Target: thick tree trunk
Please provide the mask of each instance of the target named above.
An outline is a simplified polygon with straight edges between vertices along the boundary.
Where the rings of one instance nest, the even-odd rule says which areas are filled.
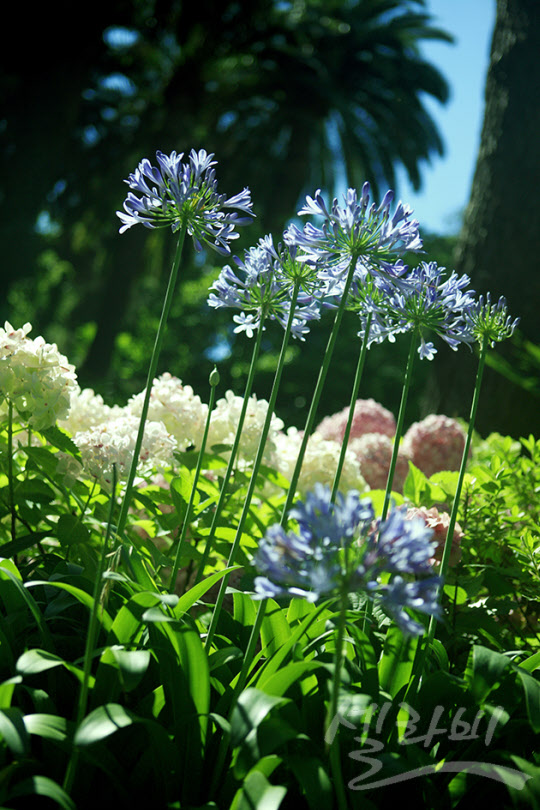
[[[521,318],[520,328],[524,339],[540,344],[540,206],[535,196],[540,184],[540,3],[536,0],[498,0],[485,95],[485,112],[481,141],[471,193],[456,253],[456,271],[471,276],[473,288],[480,294],[490,290],[493,300],[505,295],[511,316]],[[494,430],[511,433],[518,436],[540,431],[540,400],[506,378],[488,369],[486,374],[479,416],[479,429],[485,433]],[[467,417],[467,399],[463,381],[474,373],[475,361],[460,351],[449,363],[440,376],[440,407]],[[518,350],[508,341],[496,349],[516,370],[519,360]]]

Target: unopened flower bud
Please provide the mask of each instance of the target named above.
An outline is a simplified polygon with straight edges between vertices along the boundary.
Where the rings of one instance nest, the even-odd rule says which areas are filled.
[[[212,387],[216,387],[219,385],[220,381],[220,375],[216,367],[215,366],[209,376],[209,383]]]

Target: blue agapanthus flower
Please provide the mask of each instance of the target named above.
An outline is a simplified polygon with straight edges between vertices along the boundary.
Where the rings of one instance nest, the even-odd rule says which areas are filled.
[[[419,234],[419,222],[410,218],[413,210],[399,202],[392,216],[390,210],[394,195],[393,191],[388,191],[380,205],[370,204],[370,184],[365,182],[359,199],[356,189],[350,188],[344,196],[345,206],[339,205],[335,198],[329,211],[319,189],[313,197],[307,196],[305,206],[299,211],[299,215],[313,215],[323,220],[320,228],[308,222],[301,231],[292,225],[295,242],[305,250],[325,259],[327,265],[334,266],[337,271],[345,272],[351,259],[361,259],[375,270],[384,262],[392,262],[406,252],[416,252],[422,249],[422,241]]]
[[[244,259],[233,257],[238,269],[234,270],[228,265],[223,268],[217,280],[211,287],[208,302],[210,307],[241,309],[240,314],[233,317],[236,326],[234,332],[244,331],[249,338],[261,327],[266,319],[277,320],[285,329],[290,315],[292,289],[297,278],[300,284],[291,327],[291,335],[303,341],[309,330],[308,322],[320,317],[318,301],[308,292],[312,270],[306,270],[307,264],[296,257],[296,249],[289,250],[288,246],[275,248],[271,236],[264,236],[257,245],[246,251]]]
[[[239,237],[235,226],[249,224],[253,216],[250,192],[247,188],[235,196],[228,198],[218,193],[214,167],[216,162],[212,153],[208,154],[205,150],[191,150],[188,161],[182,163],[183,153],[166,155],[159,151],[155,154],[158,166],[152,166],[148,159],[144,158],[126,181],[130,189],[124,204],[124,211],[116,212],[122,223],[120,234],[138,223],[150,229],[170,226],[174,233],[185,226],[198,252],[205,244],[224,255],[231,253],[229,242]]]
[[[418,351],[421,358],[431,360],[437,352],[434,343],[426,338],[432,332],[438,335],[455,351],[461,343],[471,344],[475,339],[465,314],[474,303],[474,291],[468,289],[470,279],[465,275],[460,277],[453,271],[448,277],[445,268],[438,266],[436,262],[421,262],[419,266],[411,270],[403,279],[403,283],[398,289],[395,284],[383,281],[381,286],[387,293],[384,303],[381,308],[380,317],[375,318],[375,327],[381,338],[387,333],[403,332],[416,330],[420,340]]]
[[[333,504],[329,487],[317,484],[304,501],[296,504],[288,516],[297,523],[298,529],[287,531],[280,525],[271,526],[261,541],[253,563],[262,575],[255,578],[255,593],[257,598],[288,596],[302,597],[313,602],[324,596],[343,596],[348,593],[363,592],[370,598],[378,600],[404,631],[416,634],[423,632],[423,627],[409,615],[410,608],[431,615],[440,615],[437,597],[440,578],[433,575],[430,562],[436,546],[432,541],[432,532],[421,518],[406,520],[402,511],[393,507],[386,521],[382,523],[375,521],[373,507],[369,499],[361,499],[358,492],[339,493]]]

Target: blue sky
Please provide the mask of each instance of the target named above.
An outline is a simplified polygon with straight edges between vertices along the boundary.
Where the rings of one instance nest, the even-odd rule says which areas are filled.
[[[496,0],[427,0],[426,9],[433,17],[433,24],[455,35],[455,44],[427,41],[422,48],[423,55],[441,71],[450,84],[450,101],[444,106],[427,99],[427,106],[437,124],[445,145],[445,156],[434,157],[430,165],[426,165],[423,172],[423,189],[416,194],[408,183],[404,172],[398,172],[399,197],[414,208],[414,215],[426,231],[438,233],[456,233],[460,226],[460,216],[468,201],[480,138],[484,105],[484,88],[489,59],[491,39],[495,18]]]

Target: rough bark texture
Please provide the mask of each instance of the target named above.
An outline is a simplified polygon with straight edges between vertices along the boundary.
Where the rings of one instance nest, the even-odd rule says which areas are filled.
[[[477,292],[490,291],[495,301],[501,294],[506,297],[510,313],[521,318],[520,328],[524,339],[540,344],[540,208],[535,197],[540,184],[540,3],[536,0],[498,0],[485,93],[485,113],[480,146],[470,199],[457,248],[456,271],[469,275]],[[511,433],[518,436],[540,431],[540,400],[506,378],[488,369],[485,378],[479,416],[479,429],[484,433],[493,430]],[[474,373],[475,361],[461,350],[445,367],[439,381],[440,409],[467,417],[466,379]],[[515,350],[508,341],[496,350],[515,367],[519,361]]]

